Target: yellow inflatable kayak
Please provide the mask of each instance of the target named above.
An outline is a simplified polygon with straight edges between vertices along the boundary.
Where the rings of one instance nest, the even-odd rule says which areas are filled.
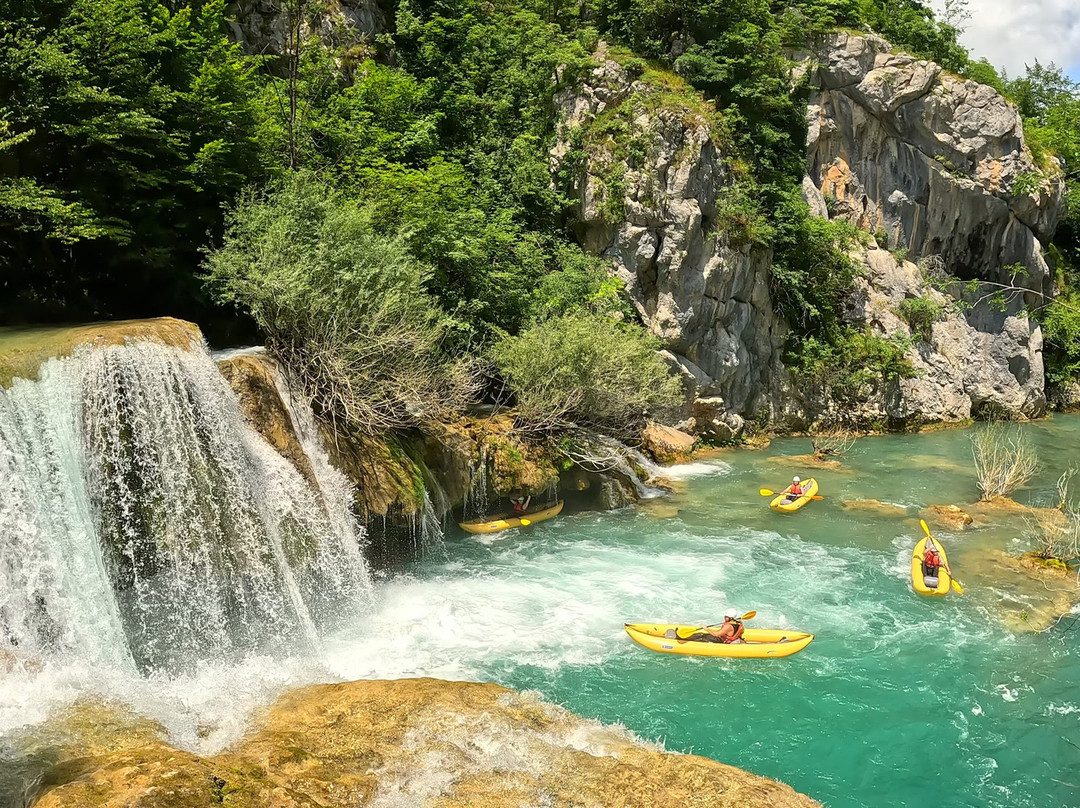
[[[936,539],[932,540],[937,548],[943,562],[938,571],[938,581],[936,587],[927,587],[922,570],[922,560],[924,551],[929,538],[923,538],[914,548],[911,561],[911,572],[913,587],[917,593],[926,596],[942,596],[950,592],[951,578],[946,569],[948,562],[947,556],[944,548],[940,541]]]
[[[810,478],[805,484],[804,496],[788,503],[786,500],[787,495],[782,493],[772,500],[770,504],[770,508],[779,512],[793,512],[799,510],[809,502],[813,496],[817,495],[818,489],[818,484],[815,478]]]
[[[777,658],[790,656],[804,649],[814,638],[813,634],[791,630],[767,629],[744,629],[743,642],[730,644],[672,639],[673,634],[686,636],[699,626],[671,624],[624,624],[625,631],[634,641],[648,649],[661,653],[714,657],[737,658]]]
[[[458,524],[462,529],[473,534],[488,534],[535,523],[549,519],[559,514],[563,508],[564,502],[559,500],[556,504],[545,509],[523,515],[519,517],[506,514],[487,520],[473,520]]]

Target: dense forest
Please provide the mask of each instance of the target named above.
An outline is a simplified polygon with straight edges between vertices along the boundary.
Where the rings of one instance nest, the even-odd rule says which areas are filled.
[[[1037,312],[1044,323],[1053,382],[1080,377],[1080,163],[1080,92],[1057,68],[1034,62],[1023,77],[1009,77],[970,57],[957,40],[966,5],[953,1],[943,21],[917,0],[587,0],[571,3],[518,0],[400,0],[385,9],[391,30],[373,37],[327,32],[312,22],[325,11],[313,0],[281,3],[290,36],[276,53],[248,54],[232,39],[225,0],[6,0],[0,19],[0,320],[9,324],[171,314],[196,320],[210,329],[248,322],[322,394],[320,406],[365,430],[397,429],[452,410],[507,383],[539,427],[571,421],[622,429],[639,414],[675,404],[679,392],[603,265],[574,241],[574,203],[548,165],[555,134],[554,94],[584,76],[600,39],[619,46],[644,68],[671,72],[714,106],[714,125],[738,170],[738,185],[725,201],[723,225],[772,250],[773,297],[799,337],[792,364],[872,366],[885,373],[903,373],[896,347],[852,331],[836,314],[856,272],[844,250],[856,236],[847,225],[813,218],[799,191],[805,168],[805,88],[793,82],[787,52],[836,27],[878,31],[898,46],[1000,90],[1018,106],[1036,159],[1061,166],[1068,180],[1068,213],[1049,252],[1062,302]]]

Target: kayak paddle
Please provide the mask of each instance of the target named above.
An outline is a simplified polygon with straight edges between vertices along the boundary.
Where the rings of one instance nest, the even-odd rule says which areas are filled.
[[[959,594],[963,594],[964,590],[961,584],[954,577],[947,563],[942,563],[950,577],[952,588]],[[928,539],[935,541],[937,541],[932,535],[924,519],[919,521]]]
[[[769,496],[775,496],[777,492],[767,489],[763,488],[759,490],[759,495],[764,497]],[[823,496],[815,495],[809,498],[813,500],[823,500]]]
[[[741,621],[751,619],[757,615],[756,610],[752,610],[738,618]],[[691,635],[700,631],[702,631],[713,626],[702,626],[692,630]],[[677,635],[675,639],[681,639]],[[714,625],[724,625],[722,624],[711,624]]]

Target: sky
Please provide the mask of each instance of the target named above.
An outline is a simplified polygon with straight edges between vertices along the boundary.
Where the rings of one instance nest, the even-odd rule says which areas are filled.
[[[969,0],[968,7],[971,13],[961,40],[977,58],[985,57],[998,68],[1004,67],[1012,77],[1023,73],[1025,64],[1034,62],[1036,58],[1043,64],[1054,62],[1076,81],[1080,81],[1080,0]],[[935,0],[933,5],[940,9],[943,0]]]

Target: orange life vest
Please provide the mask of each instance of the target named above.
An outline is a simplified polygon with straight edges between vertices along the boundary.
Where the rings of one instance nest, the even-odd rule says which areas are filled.
[[[941,564],[941,559],[939,553],[934,549],[927,549],[925,552],[923,561],[926,566],[931,567],[939,567]]]
[[[734,626],[734,631],[732,635],[724,640],[725,643],[732,643],[741,638],[744,632],[744,625],[740,620],[734,619],[728,622]]]

